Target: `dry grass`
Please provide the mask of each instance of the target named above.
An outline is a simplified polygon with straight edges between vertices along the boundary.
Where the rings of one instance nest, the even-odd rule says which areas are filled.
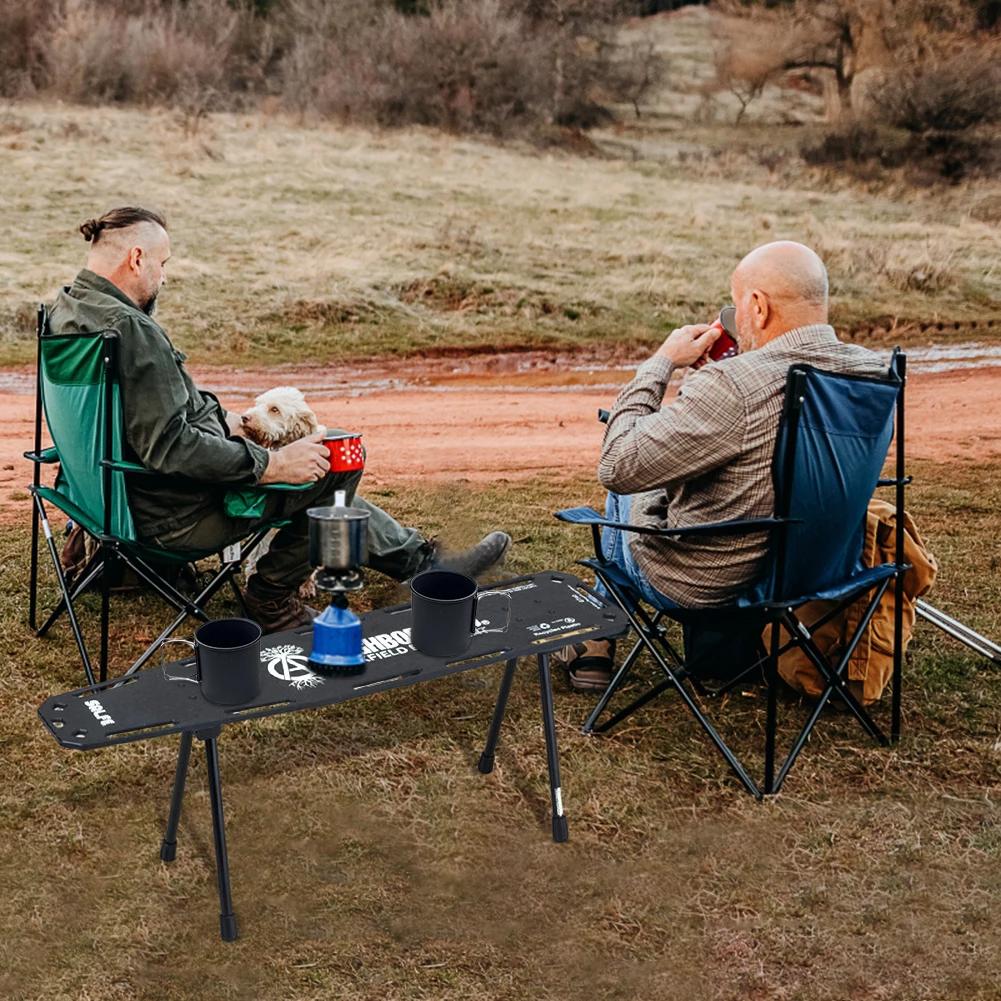
[[[172,738],[84,755],[60,750],[33,713],[41,699],[80,682],[65,626],[46,642],[32,641],[24,624],[25,532],[7,529],[0,538],[2,753],[7,779],[0,793],[0,994],[11,1001],[124,1001],[488,999],[801,999],[805,1001],[1001,997],[1001,930],[993,903],[1001,889],[998,754],[1000,680],[997,671],[925,625],[919,628],[906,668],[906,739],[892,752],[873,747],[841,716],[827,714],[779,798],[759,806],[743,795],[677,703],[661,701],[609,738],[584,739],[575,731],[591,702],[557,683],[556,704],[571,842],[557,847],[549,841],[544,749],[531,664],[521,665],[493,777],[474,771],[500,674],[495,668],[342,706],[231,727],[221,745],[240,941],[219,943],[204,763],[196,754],[175,865],[156,860],[177,745]],[[1001,635],[997,545],[1001,507],[996,468],[921,465],[910,503],[943,567],[934,601],[993,636]],[[551,519],[555,506],[597,497],[591,483],[537,483],[429,492],[401,486],[368,494],[400,517],[433,531],[458,522],[458,541],[500,521],[519,539],[510,570],[571,567],[587,536]],[[722,721],[725,734],[758,765],[762,699],[732,698]],[[122,632],[152,628],[153,604],[132,599],[123,606]],[[388,600],[392,588],[376,583],[367,599]],[[791,727],[802,711],[789,701],[782,708]],[[125,661],[134,641],[114,651]]]
[[[987,183],[930,195],[824,185],[804,175],[788,179],[750,164],[724,171],[716,160],[698,167],[549,154],[417,131],[387,134],[304,124],[281,117],[218,115],[195,129],[175,114],[21,104],[0,113],[0,198],[6,233],[0,252],[0,363],[30,359],[33,303],[52,296],[83,262],[85,246],[74,227],[112,203],[143,201],[166,210],[172,223],[174,259],[160,319],[179,345],[199,361],[272,362],[429,350],[444,346],[654,340],[679,321],[707,318],[728,293],[728,274],[739,256],[758,243],[787,236],[813,243],[830,259],[837,321],[849,327],[876,319],[969,320],[999,315],[998,228],[979,211],[1000,189]],[[421,283],[480,291],[460,309],[438,309],[439,301],[407,301]],[[923,284],[916,272],[935,276]]]

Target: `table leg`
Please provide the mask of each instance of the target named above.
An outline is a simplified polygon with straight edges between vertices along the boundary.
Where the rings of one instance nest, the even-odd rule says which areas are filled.
[[[549,664],[548,654],[539,654],[538,664],[544,728],[545,732],[550,789],[551,793],[553,840],[559,843],[568,840],[568,828],[566,819],[563,813],[561,785]]]
[[[518,660],[510,660],[506,662],[505,672],[502,679],[487,739],[487,743],[479,761],[478,769],[481,774],[489,774],[493,771],[495,750],[504,716]]]
[[[234,941],[237,937],[237,925],[232,903],[227,852],[226,846],[217,743],[220,727],[199,738],[204,740],[208,767],[208,779],[212,813],[220,908],[220,932],[223,941]]]
[[[175,779],[165,834],[161,845],[160,856],[164,862],[173,862],[176,856],[177,842],[177,833],[183,799],[192,743],[192,732],[186,731],[182,733],[175,774]]]

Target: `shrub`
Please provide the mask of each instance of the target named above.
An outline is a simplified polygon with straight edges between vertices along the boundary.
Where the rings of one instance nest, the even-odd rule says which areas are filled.
[[[461,5],[436,6],[427,17],[404,17],[390,10],[367,15],[363,4],[346,3],[328,14],[326,37],[310,37],[300,31],[287,61],[284,98],[292,107],[317,111],[322,114],[385,125],[422,124],[457,131],[484,131],[499,134],[519,127],[521,120],[539,113],[537,102],[544,90],[539,80],[547,53],[536,39],[526,38],[522,20],[504,11],[500,0],[469,0]]]
[[[0,97],[17,97],[45,86],[45,61],[44,40],[55,16],[55,0],[7,0],[0,3]]]
[[[847,125],[827,132],[818,143],[805,144],[800,151],[805,161],[812,165],[828,165],[845,168],[865,180],[875,179],[887,168],[904,168],[908,181],[921,185],[944,180],[955,183],[971,176],[994,176],[1001,167],[1001,140],[991,131],[970,129],[960,132],[929,132],[919,135],[885,127],[873,127],[854,121]]]
[[[179,106],[195,117],[215,108],[240,106],[260,95],[279,95],[289,109],[388,126],[422,124],[457,132],[528,133],[547,125],[587,127],[608,116],[602,105],[613,100],[636,100],[658,78],[653,51],[615,47],[609,28],[636,4],[630,0],[203,0],[0,0],[0,96],[44,89],[67,100],[90,103],[123,102]]]
[[[918,63],[896,73],[875,90],[871,99],[877,116],[883,122],[915,133],[936,132],[956,132],[1001,121],[1001,64],[998,60],[998,52],[985,48],[965,50],[937,63],[927,64]]]
[[[600,98],[615,80],[624,88],[637,85],[631,75],[611,66],[612,54],[600,45],[588,44],[569,24],[542,19],[517,0],[449,0],[431,5],[427,16],[403,16],[393,8],[375,6],[368,0],[345,0],[333,6],[320,0],[290,0],[286,11],[294,21],[289,33],[294,40],[284,62],[283,96],[289,108],[382,125],[422,124],[459,132],[485,132],[500,135],[530,130],[544,123],[590,126],[601,117]]]
[[[184,9],[174,4],[166,7],[149,6],[140,13],[126,13],[112,7],[81,2],[71,3],[52,35],[49,46],[48,81],[51,91],[69,100],[92,103],[129,102],[144,104],[174,101],[186,93],[225,90],[229,73],[228,47],[241,15],[223,3],[195,0]]]
[[[907,161],[909,155],[907,151],[908,141],[885,128],[876,128],[853,120],[825,133],[819,142],[805,144],[800,151],[804,160],[810,165],[823,165],[862,164],[875,161],[885,168],[899,166]]]

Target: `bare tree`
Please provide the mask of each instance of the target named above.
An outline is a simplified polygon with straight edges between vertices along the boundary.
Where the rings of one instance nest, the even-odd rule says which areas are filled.
[[[750,104],[761,96],[767,84],[784,72],[784,58],[782,50],[774,45],[775,20],[769,17],[750,19],[746,17],[725,17],[716,25],[715,78],[705,90],[706,97],[724,91],[734,96],[740,105],[734,124],[740,124]]]
[[[730,16],[767,22],[773,29],[772,56],[783,71],[803,69],[828,71],[837,97],[832,117],[851,116],[853,109],[853,86],[860,71],[903,61],[914,62],[926,57],[944,39],[971,32],[975,26],[975,12],[967,0],[796,0],[788,6],[772,10],[748,7],[737,0],[717,0],[716,6]],[[742,84],[746,88],[749,80],[744,77]]]

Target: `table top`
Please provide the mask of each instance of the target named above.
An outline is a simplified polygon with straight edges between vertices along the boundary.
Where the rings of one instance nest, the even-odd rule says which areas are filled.
[[[312,625],[263,637],[261,653],[262,686],[257,698],[240,706],[221,706],[208,701],[195,681],[169,681],[156,666],[122,679],[114,679],[47,699],[38,709],[39,716],[57,741],[65,747],[87,750],[186,731],[210,730],[223,724],[337,703],[517,658],[549,653],[575,642],[625,634],[629,621],[619,607],[567,573],[541,572],[481,589],[502,591],[511,597],[511,624],[505,632],[488,632],[490,621],[482,620],[468,650],[456,661],[433,658],[416,651],[410,643],[411,608],[409,604],[374,611],[361,616],[366,664],[357,674],[323,676],[310,670],[308,659],[312,643]],[[172,665],[187,674],[192,658]]]

